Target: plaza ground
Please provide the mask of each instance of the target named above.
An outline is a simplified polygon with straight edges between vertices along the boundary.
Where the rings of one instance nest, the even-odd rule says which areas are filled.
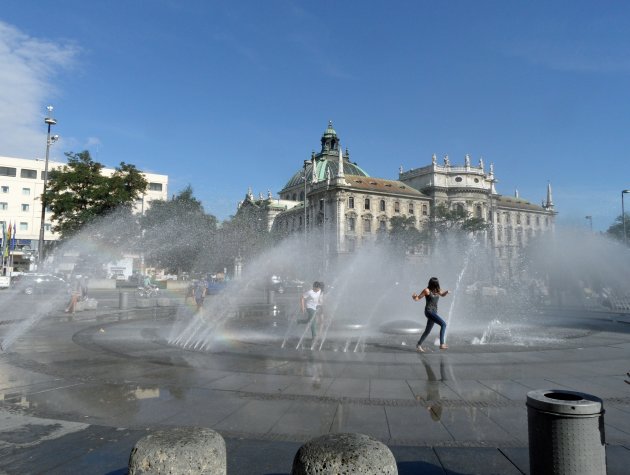
[[[56,310],[32,326],[0,354],[0,473],[71,473],[124,474],[133,444],[150,431],[169,426],[203,426],[219,431],[227,442],[228,474],[290,474],[293,457],[301,444],[326,432],[356,432],[370,435],[389,445],[396,458],[400,474],[529,474],[526,396],[529,390],[551,388],[573,390],[596,395],[604,400],[608,475],[627,473],[630,457],[630,385],[624,384],[624,375],[630,368],[630,315],[574,313],[570,333],[561,346],[543,345],[517,347],[453,344],[446,353],[435,350],[420,356],[409,346],[368,343],[363,351],[281,349],[272,341],[242,341],[226,333],[221,344],[208,351],[191,351],[170,345],[165,342],[173,308],[118,310],[113,299],[111,305],[70,317]],[[0,338],[4,339],[27,319],[28,306],[0,322]],[[556,328],[563,335],[567,328]]]

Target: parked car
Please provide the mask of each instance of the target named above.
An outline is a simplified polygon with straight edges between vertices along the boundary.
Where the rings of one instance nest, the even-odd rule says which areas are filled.
[[[60,277],[50,274],[37,274],[25,273],[15,278],[14,283],[14,288],[23,293],[28,295],[50,293],[67,294],[69,290],[70,284]]]

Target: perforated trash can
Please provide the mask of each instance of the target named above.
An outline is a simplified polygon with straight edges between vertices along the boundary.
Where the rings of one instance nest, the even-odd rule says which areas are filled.
[[[126,292],[120,292],[119,295],[119,308],[122,309],[128,308],[128,293]]]
[[[530,391],[527,395],[530,473],[537,475],[606,475],[604,420],[603,400],[595,396],[578,392],[554,389]]]

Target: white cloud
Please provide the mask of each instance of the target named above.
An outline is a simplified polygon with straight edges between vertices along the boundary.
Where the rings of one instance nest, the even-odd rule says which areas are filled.
[[[10,24],[0,21],[0,155],[24,158],[33,158],[43,155],[45,146],[45,126],[43,120],[46,113],[46,105],[54,99],[57,93],[53,80],[57,73],[73,65],[79,50],[75,45],[58,43],[49,40],[34,38],[29,36]]]

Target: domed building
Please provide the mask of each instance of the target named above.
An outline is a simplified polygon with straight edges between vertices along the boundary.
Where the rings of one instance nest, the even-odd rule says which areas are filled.
[[[326,256],[333,257],[352,252],[362,244],[376,240],[379,234],[390,230],[392,217],[409,218],[418,229],[424,229],[440,205],[465,211],[469,216],[479,218],[491,224],[487,237],[497,249],[498,257],[510,258],[510,249],[521,247],[533,236],[553,228],[555,213],[549,184],[546,199],[540,206],[518,197],[518,193],[513,197],[501,196],[495,189],[496,180],[492,163],[486,171],[482,158],[474,166],[469,155],[465,156],[463,165],[453,165],[447,155],[440,165],[435,155],[427,166],[399,172],[398,180],[372,177],[355,162],[351,162],[349,150],[342,151],[340,139],[330,121],[321,138],[321,150],[303,162],[302,167],[293,174],[275,199],[269,191],[266,198],[261,195],[257,200],[250,191],[238,208],[256,212],[268,230],[283,235],[302,233],[315,236]]]

